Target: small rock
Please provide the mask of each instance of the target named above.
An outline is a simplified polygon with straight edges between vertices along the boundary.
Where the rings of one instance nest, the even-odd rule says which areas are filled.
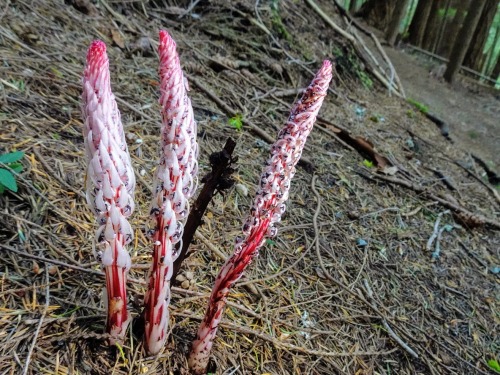
[[[188,280],[184,280],[181,284],[181,287],[184,289],[188,289],[190,285],[190,282]]]
[[[33,273],[37,275],[41,273],[43,269],[40,268],[37,262],[33,261]]]
[[[356,239],[356,243],[358,247],[366,247],[368,245],[367,241],[361,238],[357,238],[359,239]]]
[[[132,53],[139,53],[143,56],[145,57],[149,57],[154,55],[152,47],[149,38],[144,36],[136,40],[130,47]]]
[[[179,274],[176,278],[176,281],[181,282],[181,283],[185,281],[186,279],[186,278],[183,274]]]
[[[235,188],[237,192],[240,196],[248,196],[248,189],[245,185],[241,184],[237,184],[236,183]]]
[[[192,280],[194,277],[194,273],[189,271],[187,272],[185,272],[185,276],[187,280]]]
[[[137,139],[138,138],[136,134],[130,132],[126,134],[126,137],[127,139],[132,141]]]

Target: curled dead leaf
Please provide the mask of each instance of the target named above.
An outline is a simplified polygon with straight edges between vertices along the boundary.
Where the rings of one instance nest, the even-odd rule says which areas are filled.
[[[116,29],[112,29],[111,32],[112,39],[115,45],[117,45],[119,48],[124,49],[125,47],[125,42],[121,33],[117,30]]]

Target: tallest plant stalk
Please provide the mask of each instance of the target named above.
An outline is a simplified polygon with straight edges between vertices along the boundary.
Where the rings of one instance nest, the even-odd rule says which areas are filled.
[[[131,259],[125,247],[132,240],[133,232],[127,219],[134,209],[133,195],[135,179],[125,139],[119,111],[110,85],[109,65],[105,44],[100,41],[94,41],[89,48],[83,79],[82,111],[84,123],[83,131],[86,154],[88,162],[86,189],[87,202],[96,215],[99,227],[95,235],[96,256],[101,259],[105,271],[107,312],[107,332],[116,340],[120,341],[124,336],[130,319],[127,309],[126,282],[127,274],[131,264]]]
[[[284,128],[279,132],[277,140],[271,148],[271,154],[265,165],[255,199],[251,209],[251,213],[243,227],[245,237],[236,241],[234,253],[226,262],[217,276],[206,312],[198,331],[197,338],[193,343],[189,359],[189,366],[194,374],[205,374],[211,350],[218,326],[221,320],[226,302],[230,289],[239,279],[264,242],[266,236],[275,237],[277,230],[274,224],[280,221],[281,217],[285,210],[285,203],[288,197],[291,180],[295,173],[295,166],[299,160],[307,138],[312,128],[327,91],[332,75],[332,64],[326,60],[301,99],[295,105]]]
[[[151,226],[149,233],[153,239],[153,259],[150,271],[148,289],[145,298],[145,345],[149,354],[159,353],[167,338],[169,315],[168,308],[170,300],[170,282],[172,275],[174,262],[177,258],[182,247],[181,241],[185,222],[189,212],[188,200],[193,194],[196,188],[198,146],[196,140],[197,129],[190,100],[187,95],[188,87],[182,72],[175,42],[166,31],[161,30],[160,35],[159,53],[160,59],[160,101],[162,120],[160,157],[155,176],[154,196],[150,211]]]

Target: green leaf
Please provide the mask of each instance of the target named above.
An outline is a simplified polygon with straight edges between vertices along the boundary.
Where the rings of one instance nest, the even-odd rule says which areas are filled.
[[[490,359],[487,363],[490,368],[495,371],[499,373],[500,373],[500,365],[497,360],[493,359]]]
[[[0,195],[3,195],[4,191],[5,193],[5,188],[3,184],[0,183]]]
[[[374,163],[371,161],[366,159],[363,161],[363,165],[368,168],[372,168],[374,167]]]
[[[270,239],[266,239],[266,245],[272,246],[276,245],[276,242]]]
[[[236,114],[236,115],[228,120],[229,125],[234,128],[238,130],[241,130],[243,126],[243,124],[242,119],[243,121],[243,116],[240,114]]]
[[[16,193],[18,189],[17,184],[13,175],[11,172],[5,169],[0,168],[0,183],[4,186],[10,190]]]
[[[22,171],[23,169],[23,165],[20,163],[16,162],[9,165],[9,166],[14,172],[18,173]]]
[[[15,162],[23,158],[24,154],[25,153],[21,151],[17,151],[15,152],[9,153],[1,155],[0,156],[0,162],[6,164]]]

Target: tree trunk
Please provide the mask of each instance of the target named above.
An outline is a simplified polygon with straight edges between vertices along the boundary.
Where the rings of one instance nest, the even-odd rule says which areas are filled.
[[[467,10],[469,6],[470,0],[459,0],[456,8],[457,10],[453,19],[452,23],[450,27],[446,32],[447,38],[440,55],[448,59],[452,49],[457,35],[465,19],[466,13],[467,15]]]
[[[391,21],[389,24],[387,33],[386,34],[386,39],[390,46],[394,46],[395,42],[400,30],[400,26],[403,20],[407,13],[408,7],[410,0],[402,0],[398,1],[394,10]]]
[[[366,23],[384,32],[387,28],[390,21],[395,7],[399,0],[369,0],[365,3],[364,3],[356,14],[364,19]]]
[[[464,60],[464,65],[469,67],[480,72],[484,61],[484,56],[483,52],[493,20],[497,11],[498,4],[498,0],[486,0],[486,3],[484,7],[477,27],[473,35],[471,43]]]
[[[357,0],[351,0],[349,6],[349,11],[352,15],[353,14],[356,12],[357,8]]]
[[[418,47],[422,46],[423,37],[425,32],[427,21],[433,4],[433,0],[419,0],[415,13],[409,28],[409,42],[413,45]]]
[[[497,27],[495,32],[495,36],[492,44],[490,48],[489,48],[487,60],[486,65],[483,70],[484,72],[483,74],[487,76],[491,74],[491,73],[494,68],[493,63],[494,65],[495,54],[495,50],[497,45],[500,40],[500,27]]]
[[[425,32],[422,44],[422,48],[428,51],[431,51],[438,34],[439,26],[440,23],[439,10],[443,4],[443,0],[434,0],[431,9],[428,20],[426,26]]]
[[[450,58],[444,77],[445,81],[452,83],[454,80],[464,60],[468,48],[472,39],[473,34],[478,24],[483,9],[487,0],[475,0],[470,6],[463,25],[456,39],[451,53]]]
[[[451,0],[447,0],[446,5],[443,16],[440,23],[439,32],[435,41],[432,48],[432,52],[436,54],[436,52],[438,49],[441,43],[444,31],[445,28],[448,22],[448,14],[450,7]]]
[[[500,74],[500,56],[499,56],[495,66],[491,75],[492,78],[496,80],[499,78]]]

